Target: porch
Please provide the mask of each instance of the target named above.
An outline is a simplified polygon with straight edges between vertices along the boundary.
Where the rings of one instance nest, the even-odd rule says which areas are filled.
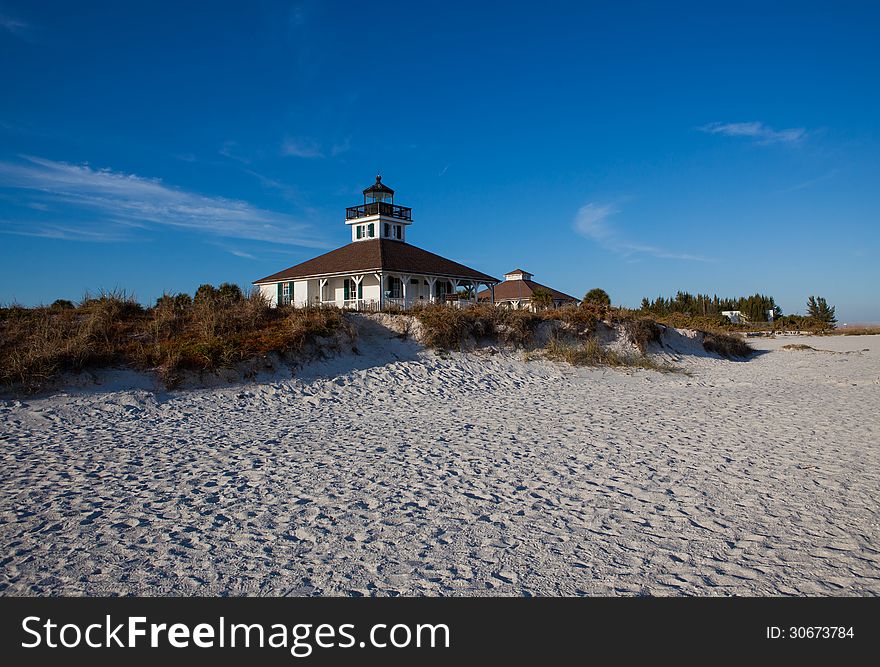
[[[391,272],[354,274],[312,279],[297,282],[293,290],[295,305],[311,305],[332,306],[361,311],[378,311],[388,309],[408,310],[414,307],[431,304],[442,304],[449,307],[464,308],[477,305],[477,294],[483,285],[492,291],[494,284],[467,279],[434,275]]]

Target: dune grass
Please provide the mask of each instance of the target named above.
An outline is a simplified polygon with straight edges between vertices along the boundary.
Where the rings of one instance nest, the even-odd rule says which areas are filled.
[[[184,294],[166,294],[153,307],[145,308],[124,292],[108,292],[86,297],[78,304],[59,300],[48,306],[26,308],[15,305],[0,309],[0,385],[36,391],[46,387],[62,373],[109,366],[121,366],[157,372],[168,388],[178,384],[186,370],[207,371],[228,367],[272,353],[290,356],[323,337],[330,337],[350,326],[337,308],[272,308],[257,291],[245,297],[233,284],[201,286],[194,297]],[[535,312],[483,305],[464,309],[435,305],[422,306],[411,311],[421,324],[424,344],[442,351],[462,349],[466,341],[490,339],[505,346],[524,349],[536,346],[538,329],[543,323],[552,322],[552,331],[563,331],[566,344],[554,338],[541,354],[577,365],[636,367],[665,371],[674,369],[647,356],[649,346],[660,341],[663,326],[638,312],[590,304]],[[727,357],[746,357],[753,351],[740,337],[717,331],[705,333],[704,348]],[[600,344],[596,335],[601,323],[619,327],[640,352],[624,355]]]
[[[713,331],[704,331],[703,346],[706,351],[715,353],[727,358],[745,358],[753,354],[754,350],[744,339],[736,335],[723,332]]]
[[[461,349],[468,339],[494,338],[501,344],[517,348],[526,348],[535,343],[537,328],[542,322],[553,322],[562,325],[569,335],[565,343],[555,336],[539,351],[526,351],[524,358],[528,360],[540,357],[567,362],[573,365],[639,368],[668,372],[680,370],[675,367],[654,360],[646,353],[649,345],[660,341],[662,327],[652,320],[631,311],[587,304],[587,306],[542,310],[537,312],[482,306],[465,309],[453,309],[441,306],[427,306],[416,310],[414,314],[422,323],[424,340],[427,345],[442,350]],[[596,335],[600,320],[612,326],[619,326],[640,352],[631,354],[623,354],[601,344]]]
[[[591,337],[586,342],[575,344],[561,342],[553,338],[544,349],[545,357],[552,360],[563,361],[575,366],[606,366],[616,368],[637,368],[665,372],[684,372],[683,369],[652,359],[643,352],[636,354],[622,354],[601,344],[595,337]]]
[[[422,324],[426,344],[431,347],[449,350],[460,349],[467,339],[495,338],[502,344],[514,346],[526,346],[533,342],[539,325],[546,321],[558,321],[570,327],[573,332],[579,335],[587,335],[594,332],[600,319],[599,315],[594,309],[567,307],[536,312],[483,305],[464,309],[452,308],[441,305],[426,305],[413,309],[412,313]]]
[[[77,305],[57,302],[49,307],[26,308],[15,306],[0,309],[0,383],[33,392],[44,388],[62,373],[109,366],[120,366],[157,371],[167,386],[176,386],[184,370],[213,370],[273,352],[284,355],[297,352],[319,336],[330,336],[345,325],[341,312],[335,309],[295,309],[291,307],[271,308],[258,293],[244,296],[236,289],[203,293],[192,300],[188,295],[165,295],[151,308],[144,308],[124,292],[103,293],[96,297],[87,296]]]
[[[843,328],[839,328],[826,332],[826,335],[840,335],[845,336],[868,335],[880,335],[880,327],[845,327]]]

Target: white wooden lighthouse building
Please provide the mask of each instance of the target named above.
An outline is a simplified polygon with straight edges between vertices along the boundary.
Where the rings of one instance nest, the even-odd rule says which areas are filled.
[[[482,285],[492,291],[499,280],[476,270],[407,243],[407,232],[412,222],[412,209],[394,203],[394,191],[381,182],[381,176],[377,176],[375,183],[363,191],[364,203],[346,209],[345,224],[351,228],[351,243],[337,249],[254,282],[272,305],[291,304],[300,307],[311,305],[332,305],[363,310],[377,310],[389,307],[409,308],[416,304],[443,303],[458,305],[476,302],[476,296]]]

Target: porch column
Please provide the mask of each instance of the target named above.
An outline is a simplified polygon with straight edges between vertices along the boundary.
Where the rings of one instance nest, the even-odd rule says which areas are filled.
[[[428,276],[427,280],[429,288],[429,303],[435,303],[435,286],[438,278],[432,276]]]
[[[494,289],[495,285],[494,283],[490,285],[489,284],[490,296],[492,305],[495,306],[495,294]]]
[[[381,271],[374,274],[377,279],[379,283],[379,300],[378,307],[381,312],[384,308],[384,275]]]
[[[353,297],[355,301],[355,309],[360,311],[361,300],[359,296],[361,289],[361,284],[365,275],[361,274],[359,275],[352,275],[351,278],[352,282],[354,283],[355,293]]]
[[[401,274],[400,277],[402,285],[402,292],[403,306],[405,310],[408,306],[407,305],[407,298],[408,286],[411,279],[411,275],[405,274]]]
[[[323,306],[325,299],[325,293],[326,287],[328,283],[328,279],[324,278],[319,280],[319,304]]]

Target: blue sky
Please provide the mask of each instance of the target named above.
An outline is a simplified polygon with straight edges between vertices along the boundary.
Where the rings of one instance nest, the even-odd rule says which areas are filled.
[[[192,291],[202,282],[245,284],[349,241],[342,209],[357,202],[378,169],[415,216],[408,241],[498,276],[518,266],[533,272],[537,280],[579,296],[596,285],[607,289],[615,303],[636,306],[642,297],[687,290],[731,295],[771,293],[785,312],[803,312],[807,295],[820,294],[837,306],[840,321],[880,322],[880,40],[875,39],[880,10],[875,3],[474,3],[434,2],[66,3],[0,1],[0,302],[40,303],[105,288],[124,287],[149,303],[164,291]]]

